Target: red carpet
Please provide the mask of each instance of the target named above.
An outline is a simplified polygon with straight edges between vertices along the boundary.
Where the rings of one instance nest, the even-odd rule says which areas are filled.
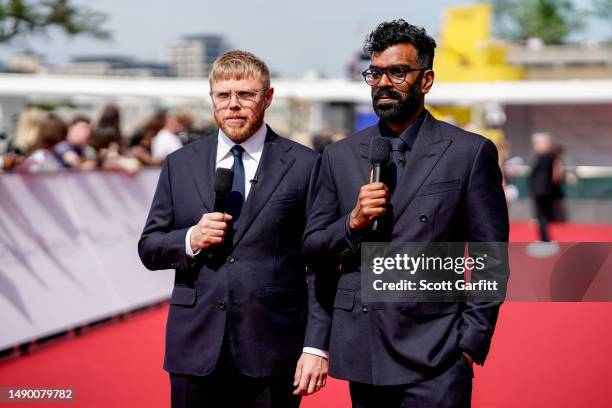
[[[503,306],[491,353],[485,367],[476,368],[473,403],[475,408],[574,407],[604,408],[612,406],[612,303],[508,303]],[[22,357],[0,363],[0,386],[55,387],[73,387],[76,391],[77,403],[57,403],[3,404],[10,407],[143,407],[169,407],[169,389],[167,376],[161,369],[166,307],[160,307],[94,330],[79,337],[59,341]],[[560,241],[612,241],[612,226],[554,225],[551,232],[553,239]],[[302,407],[350,407],[346,382],[331,380],[326,388],[316,395],[303,400]],[[515,241],[527,241],[535,238],[535,227],[527,223],[512,223],[511,239]]]

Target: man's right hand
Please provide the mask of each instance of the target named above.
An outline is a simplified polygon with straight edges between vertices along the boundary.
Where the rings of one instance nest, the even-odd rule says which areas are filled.
[[[374,182],[361,187],[356,205],[350,215],[349,228],[359,230],[367,227],[372,223],[374,219],[382,215],[386,212],[386,209],[388,190],[387,186],[381,182]]]
[[[218,245],[223,243],[228,223],[232,219],[232,215],[216,212],[212,213],[207,213],[203,215],[198,223],[191,232],[190,241],[191,248],[194,253],[200,249],[205,249],[213,245]]]

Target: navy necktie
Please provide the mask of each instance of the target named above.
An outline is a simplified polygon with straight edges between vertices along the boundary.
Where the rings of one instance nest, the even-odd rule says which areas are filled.
[[[242,160],[242,155],[244,151],[243,147],[239,145],[234,145],[230,151],[234,157],[232,169],[234,175],[233,177],[232,190],[227,197],[227,211],[233,218],[233,229],[238,230],[238,222],[245,199],[245,175],[244,166]]]
[[[391,162],[389,166],[390,171],[391,175],[391,181],[393,184],[391,191],[394,191],[396,186],[398,185],[404,168],[404,164],[405,160],[404,153],[407,149],[406,143],[399,137],[393,137],[390,139],[391,145]]]

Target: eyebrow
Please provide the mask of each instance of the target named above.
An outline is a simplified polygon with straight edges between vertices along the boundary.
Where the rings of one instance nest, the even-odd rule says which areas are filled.
[[[369,68],[374,69],[374,68],[379,69],[391,68],[398,67],[407,68],[411,68],[411,66],[406,64],[391,64],[393,65],[385,66],[387,67],[372,65],[370,65]]]

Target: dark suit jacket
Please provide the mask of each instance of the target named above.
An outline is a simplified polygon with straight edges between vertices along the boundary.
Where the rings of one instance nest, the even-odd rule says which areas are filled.
[[[261,160],[256,173],[258,180],[252,187],[241,214],[239,227],[231,242],[223,247],[210,248],[192,259],[185,255],[185,237],[188,229],[197,223],[205,212],[213,212],[214,200],[213,187],[218,136],[206,138],[188,145],[168,156],[163,166],[148,218],[139,243],[139,255],[148,269],[175,269],[175,283],[168,316],[164,367],[168,372],[204,376],[212,372],[219,357],[225,332],[232,356],[241,372],[254,377],[292,374],[303,346],[327,349],[329,322],[324,314],[322,321],[317,318],[317,305],[313,304],[309,315],[306,268],[300,254],[308,204],[309,183],[318,158],[310,149],[281,137],[268,128]]]
[[[346,228],[347,217],[354,206],[361,186],[368,183],[371,166],[368,157],[370,139],[381,134],[378,126],[373,126],[326,148],[321,161],[313,208],[306,229],[304,250],[320,275],[337,274],[339,279],[334,302],[330,350],[330,374],[336,377],[369,384],[386,385],[414,383],[437,375],[452,363],[465,350],[482,364],[487,354],[498,314],[499,303],[415,303],[379,303],[367,305],[360,300],[360,251],[347,239]],[[507,242],[509,230],[508,215],[494,143],[482,137],[437,120],[427,113],[406,163],[402,178],[390,201],[392,208],[392,221],[388,239],[393,242],[465,242],[469,241]],[[486,271],[502,282],[507,282],[507,264],[501,263]],[[502,260],[506,259],[507,252],[490,254]],[[366,234],[362,242],[374,240]]]
[[[542,196],[547,196],[552,197],[555,193],[555,184],[553,181],[553,170],[554,158],[552,154],[541,154],[536,156],[532,168],[529,179],[530,188],[533,195],[537,197]]]

